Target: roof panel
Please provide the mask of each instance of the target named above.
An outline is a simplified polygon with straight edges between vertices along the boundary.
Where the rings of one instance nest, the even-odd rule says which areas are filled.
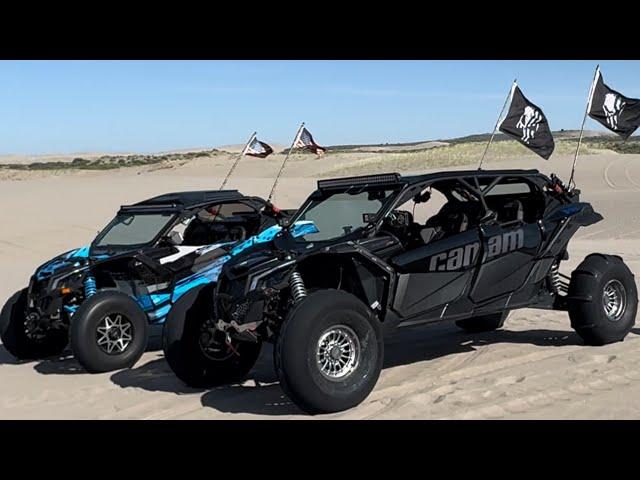
[[[121,208],[131,210],[140,207],[160,208],[164,207],[177,209],[190,208],[195,207],[199,205],[221,201],[229,201],[244,198],[242,194],[236,190],[214,190],[210,191],[193,191],[169,193],[150,198],[146,200],[130,205],[126,205]]]

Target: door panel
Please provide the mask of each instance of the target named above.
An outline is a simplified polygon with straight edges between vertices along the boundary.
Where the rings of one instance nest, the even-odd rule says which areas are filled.
[[[440,311],[443,306],[459,298],[462,294],[470,279],[470,275],[463,272],[441,272],[437,273],[424,273],[402,274],[398,277],[397,290],[393,308],[404,317],[409,317],[437,309],[436,316],[440,316]]]
[[[462,296],[472,278],[480,256],[480,239],[478,230],[474,229],[426,245],[400,254],[390,259],[390,263],[394,266],[400,274],[398,280],[394,309],[405,317],[411,316],[426,312],[445,305],[456,300]]]
[[[495,297],[509,294],[519,288],[523,283],[534,264],[533,259],[538,252],[541,244],[541,233],[537,224],[521,224],[514,227],[505,227],[497,225],[481,227],[482,251],[482,258],[475,283],[470,295],[473,302],[479,303]]]

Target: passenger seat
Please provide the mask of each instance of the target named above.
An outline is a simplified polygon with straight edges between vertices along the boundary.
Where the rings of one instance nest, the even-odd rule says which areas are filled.
[[[513,200],[504,204],[500,209],[498,215],[498,221],[501,223],[508,223],[518,221],[523,221],[524,215],[524,210],[522,202],[518,200]]]

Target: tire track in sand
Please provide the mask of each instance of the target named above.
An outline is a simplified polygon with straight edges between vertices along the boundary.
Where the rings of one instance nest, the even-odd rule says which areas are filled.
[[[618,189],[614,183],[611,180],[609,176],[609,171],[611,168],[616,162],[615,158],[614,160],[610,161],[603,171],[603,179],[605,182],[611,189],[616,190]]]
[[[639,189],[640,189],[640,182],[634,180],[629,171],[631,166],[632,165],[629,161],[625,167],[625,175],[629,182]]]
[[[604,169],[603,174],[603,180],[612,190],[620,190],[629,189],[636,190],[640,189],[640,181],[634,179],[631,173],[632,167],[636,165],[636,162],[623,157],[611,160]],[[614,167],[622,167],[620,173],[619,171],[616,175]]]
[[[459,404],[460,410],[440,418],[500,418],[520,414],[526,414],[562,402],[575,402],[586,396],[595,396],[616,389],[624,388],[640,380],[640,367],[637,367],[640,356],[636,349],[622,343],[613,344],[608,354],[593,354],[593,349],[569,356],[570,364],[560,368],[550,368],[545,371],[532,374],[524,372],[517,386],[510,388],[499,388],[495,391],[490,390],[501,385],[510,385],[508,377],[492,379],[493,383],[487,386],[487,379],[465,387],[464,393],[452,394],[448,400]],[[632,341],[634,347],[638,339]],[[579,359],[587,356],[586,360]]]

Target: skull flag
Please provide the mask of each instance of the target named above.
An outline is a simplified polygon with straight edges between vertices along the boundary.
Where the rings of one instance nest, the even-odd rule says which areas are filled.
[[[303,127],[299,135],[294,144],[294,148],[306,148],[314,153],[319,156],[323,155],[326,151],[326,149],[316,144],[311,134],[307,129]]]
[[[588,110],[588,115],[610,130],[618,134],[625,140],[640,126],[640,100],[626,97],[618,92],[608,87],[603,81],[602,74],[598,70],[589,103]]]
[[[554,141],[546,118],[541,109],[529,101],[522,93],[518,86],[515,83],[512,89],[509,108],[506,115],[499,124],[499,130],[504,133],[514,138],[540,156],[545,159],[549,159],[555,147]]]
[[[252,142],[246,147],[244,154],[260,158],[265,158],[273,152],[272,146],[260,141],[255,137]]]

